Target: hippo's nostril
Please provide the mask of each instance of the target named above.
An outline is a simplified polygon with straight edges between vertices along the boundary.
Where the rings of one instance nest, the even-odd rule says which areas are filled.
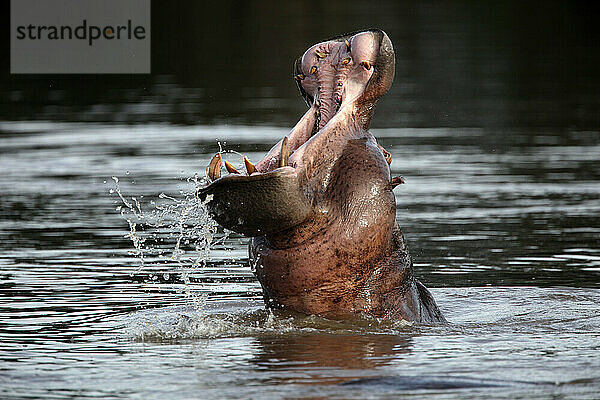
[[[327,56],[326,54],[322,52],[317,50],[315,53],[316,53],[317,57],[322,59],[326,57]]]
[[[361,64],[359,65],[362,65],[366,70],[370,70],[371,68],[371,63],[368,61],[363,61],[359,63]]]
[[[317,70],[317,67],[316,66],[312,66],[310,70],[310,74],[315,74]]]
[[[255,167],[245,155],[244,160],[245,165],[248,175],[250,175],[256,171],[256,169]]]
[[[298,81],[301,81],[305,79],[307,77],[303,74],[301,73],[296,75],[295,76],[294,78]]]
[[[341,61],[342,65],[346,65],[352,60],[350,59],[352,58],[349,57],[345,58],[342,62]]]

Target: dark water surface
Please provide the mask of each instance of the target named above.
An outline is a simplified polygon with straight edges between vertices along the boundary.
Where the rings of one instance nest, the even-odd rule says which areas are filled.
[[[0,124],[0,247],[1,278],[0,295],[0,397],[7,398],[390,398],[402,393],[421,398],[549,398],[596,398],[600,388],[600,199],[599,132],[589,131],[450,129],[373,129],[374,133],[393,156],[392,172],[403,175],[408,183],[396,189],[399,222],[410,244],[419,278],[430,287],[451,325],[440,328],[364,319],[342,322],[284,314],[272,315],[261,309],[259,287],[247,266],[245,240],[233,233],[219,242],[223,233],[217,233],[208,263],[191,271],[186,288],[209,297],[196,309],[186,295],[179,262],[150,253],[142,269],[128,237],[129,225],[116,209],[121,203],[111,176],[118,176],[121,193],[133,203],[132,196],[140,200],[142,209],[149,214],[152,203],[186,204],[185,193],[195,186],[186,179],[203,170],[221,140],[227,149],[240,151],[256,161],[287,129],[267,126],[176,126],[152,124],[126,126],[41,122],[8,122]],[[445,390],[443,379],[461,382],[458,378],[504,384],[502,390],[492,386]],[[164,249],[173,249],[178,235],[163,228]],[[189,266],[196,255],[189,243],[181,264]],[[229,153],[228,158],[239,166],[241,158]],[[384,380],[347,382],[387,376]]]

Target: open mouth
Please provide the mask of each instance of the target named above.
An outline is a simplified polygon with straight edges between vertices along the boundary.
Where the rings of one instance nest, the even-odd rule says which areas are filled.
[[[310,213],[312,199],[303,186],[317,170],[322,169],[332,162],[338,145],[361,129],[367,129],[375,102],[389,87],[393,78],[394,58],[390,40],[382,31],[374,30],[340,36],[311,46],[295,63],[294,76],[301,94],[309,108],[290,133],[276,144],[261,161],[254,164],[244,156],[245,170],[239,170],[217,153],[206,170],[210,184],[199,191],[201,197],[214,196],[209,206],[214,218],[222,225],[238,232],[251,235],[264,233],[265,227],[260,228],[261,223],[283,229],[299,222]],[[261,216],[246,217],[249,210],[261,210]],[[222,176],[223,166],[229,174]],[[387,74],[381,74],[381,66]]]
[[[255,165],[248,158],[244,158],[245,171],[240,171],[228,162],[223,160],[220,154],[215,155],[208,168],[207,175],[211,181],[221,178],[221,170],[224,165],[229,174],[251,176],[255,174],[266,173],[288,165],[295,167],[299,160],[294,155],[297,150],[325,130],[329,122],[342,110],[350,107],[363,93],[375,71],[379,51],[380,33],[376,31],[369,31],[338,37],[315,45],[308,49],[303,56],[296,60],[294,68],[294,77],[301,93],[310,108],[291,132],[272,148],[264,158]]]

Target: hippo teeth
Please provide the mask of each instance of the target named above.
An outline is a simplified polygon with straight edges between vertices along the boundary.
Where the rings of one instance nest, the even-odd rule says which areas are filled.
[[[239,174],[239,172],[231,163],[226,160],[224,160],[224,163],[226,168],[229,173],[232,173]]]
[[[221,171],[223,163],[221,162],[223,161],[220,153],[216,153],[211,160],[208,167],[208,175],[211,180],[215,180],[221,177]]]
[[[211,182],[221,178],[222,174],[222,169],[223,165],[224,165],[229,174],[233,174],[244,175],[239,170],[228,161],[223,159],[220,152],[213,156],[207,168],[207,175]],[[248,177],[249,176],[256,172],[256,168],[245,155],[244,158],[244,162],[246,169]]]
[[[290,148],[289,150],[288,139],[286,135],[282,141],[280,152],[279,167],[284,167],[288,165],[289,158],[290,154]]]
[[[244,162],[248,175],[250,175],[256,171],[256,169],[255,167],[245,155],[244,157]]]

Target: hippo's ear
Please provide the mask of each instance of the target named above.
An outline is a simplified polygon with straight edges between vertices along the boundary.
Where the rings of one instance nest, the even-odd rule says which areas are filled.
[[[307,219],[311,213],[312,208],[299,187],[298,178],[292,168],[287,167],[263,174],[254,174],[250,176],[240,175],[231,175],[218,179],[198,192],[202,200],[210,199],[207,203],[208,210],[215,221],[226,228],[248,236],[259,236],[271,234],[293,227]]]

